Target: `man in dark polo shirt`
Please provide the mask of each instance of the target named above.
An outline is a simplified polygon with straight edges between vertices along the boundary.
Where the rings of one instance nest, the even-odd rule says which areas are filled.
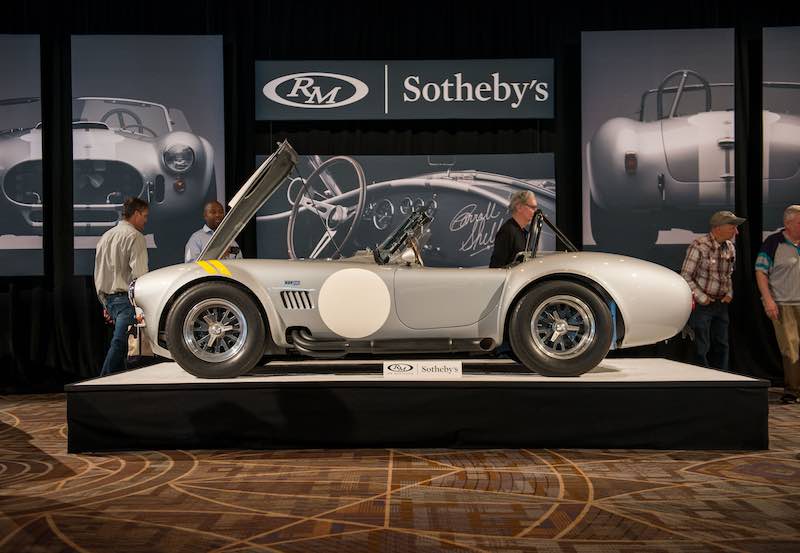
[[[781,399],[782,403],[800,403],[800,205],[791,205],[784,212],[784,228],[766,238],[758,255],[755,267],[757,282],[765,312],[773,324],[783,363],[784,375],[784,393]]]
[[[512,263],[519,252],[524,251],[527,244],[528,228],[537,209],[537,202],[534,193],[524,190],[513,193],[508,206],[512,217],[502,225],[495,236],[494,247],[491,257],[489,268],[495,268],[504,267]]]

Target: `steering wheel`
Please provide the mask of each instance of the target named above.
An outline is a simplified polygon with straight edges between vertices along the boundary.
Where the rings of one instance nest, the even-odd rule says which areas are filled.
[[[361,165],[353,158],[346,156],[334,156],[320,164],[305,181],[304,188],[293,203],[288,223],[287,236],[287,248],[290,259],[298,258],[294,244],[295,227],[301,210],[310,211],[318,217],[323,226],[323,234],[307,258],[317,259],[332,241],[335,249],[329,257],[339,256],[356,228],[363,214],[366,197],[366,179]],[[344,194],[331,176],[325,172],[331,166],[338,163],[349,164],[355,172],[357,179],[357,200],[355,205],[348,207],[338,204],[339,198]],[[321,193],[308,185],[316,177],[326,186]],[[336,235],[344,236],[339,244],[335,239]],[[343,231],[344,225],[349,221],[347,231]]]
[[[100,122],[105,123],[115,115],[117,118],[118,124],[113,126],[114,128],[125,129],[131,127],[137,127],[141,129],[145,129],[142,119],[136,113],[129,109],[125,108],[115,108],[110,110],[100,117]],[[132,124],[126,124],[125,120],[125,116],[130,117],[135,122]]]
[[[141,134],[145,136],[150,135],[150,137],[155,138],[158,136],[156,132],[150,128],[143,125],[138,124],[134,123],[134,124],[125,125],[124,127],[120,127],[120,130],[126,130],[130,128],[138,128],[137,134]]]
[[[675,97],[670,108],[670,113],[665,117],[672,118],[677,114],[677,109],[685,89],[686,82],[690,76],[698,80],[705,93],[705,112],[711,111],[712,105],[711,87],[708,81],[698,73],[692,70],[686,69],[681,69],[671,73],[664,78],[657,89],[657,118],[660,120],[664,118],[663,100],[663,96],[667,84],[677,76],[681,77],[675,91]]]

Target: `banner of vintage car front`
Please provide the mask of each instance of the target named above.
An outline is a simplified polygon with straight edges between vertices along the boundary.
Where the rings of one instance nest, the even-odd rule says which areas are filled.
[[[96,244],[102,234],[118,222],[125,197],[136,196],[149,202],[149,219],[144,231],[148,246],[149,268],[154,269],[182,262],[186,246],[192,234],[204,226],[203,212],[206,202],[224,197],[225,154],[222,37],[218,35],[193,36],[189,35],[74,35],[72,39],[73,194],[74,200],[73,218],[76,274],[92,274]],[[31,202],[24,208],[34,213],[40,208]]]
[[[492,59],[488,60],[363,61],[354,60],[316,61],[257,61],[255,68],[256,98],[256,119],[262,120],[484,119],[546,119],[554,117],[553,59]]]
[[[0,276],[35,275],[44,273],[42,232],[30,232],[31,222],[25,215],[24,206],[26,202],[33,202],[41,206],[48,200],[43,196],[41,170],[35,167],[16,174],[25,176],[25,183],[21,183],[19,178],[15,178],[15,168],[26,165],[34,156],[31,152],[34,135],[41,135],[40,68],[39,36],[33,35],[0,35],[0,68],[5,75],[14,77],[4,79],[0,85],[0,120],[2,127],[0,134],[0,212]]]

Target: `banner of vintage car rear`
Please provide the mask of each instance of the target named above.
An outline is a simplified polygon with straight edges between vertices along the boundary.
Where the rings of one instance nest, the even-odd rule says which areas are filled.
[[[526,190],[535,194],[539,206],[550,220],[555,222],[556,190],[553,153],[537,154],[334,156],[302,155],[295,172],[276,190],[257,214],[258,257],[271,259],[328,258],[351,255],[358,250],[373,248],[389,236],[415,210],[424,209],[433,217],[421,244],[421,255],[426,266],[445,267],[475,267],[488,265],[498,228],[509,218],[508,203],[512,192]],[[539,251],[553,251],[556,239],[548,229],[543,234]],[[257,157],[258,166],[266,157]]]
[[[798,162],[800,158],[800,65],[797,60],[800,49],[800,27],[777,27],[763,29],[763,61],[762,65],[763,85],[763,153],[762,176],[763,216],[763,238],[783,227],[783,211],[790,205],[800,203],[800,174]]]
[[[734,29],[710,29],[583,32],[582,38],[583,247],[630,255],[679,269],[689,242],[709,230],[709,218],[717,210],[732,210],[735,204],[734,172]]]
[[[261,120],[332,120],[413,119],[511,119],[522,118],[545,119],[554,117],[553,59],[529,59],[368,61],[360,60],[290,61],[257,61],[255,66],[256,100],[256,119]]]

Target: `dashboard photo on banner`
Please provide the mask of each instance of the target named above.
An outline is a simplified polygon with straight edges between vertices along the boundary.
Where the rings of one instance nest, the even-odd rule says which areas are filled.
[[[534,193],[539,207],[551,221],[555,222],[556,183],[554,177],[554,155],[547,154],[490,154],[484,155],[302,156],[295,171],[273,194],[257,215],[258,254],[260,258],[278,259],[347,257],[360,250],[373,249],[390,235],[416,210],[425,210],[432,218],[422,243],[421,254],[426,267],[475,267],[488,265],[497,231],[510,216],[508,205],[510,197],[515,191],[527,190]],[[539,247],[539,251],[554,251],[556,239],[546,226]],[[260,156],[256,161],[260,163],[267,158]]]
[[[583,243],[586,249],[629,254],[679,270],[687,247],[697,236],[709,232],[709,218],[717,210],[734,210],[734,29],[696,29],[682,30],[582,32]]]
[[[185,246],[191,234],[203,227],[203,207],[207,201],[224,198],[224,114],[222,37],[218,36],[81,35],[72,37],[73,149],[73,183],[76,274],[93,274],[95,248],[100,236],[119,221],[124,198],[132,196],[149,201],[149,219],[144,231],[147,241],[150,269],[183,262]]]
[[[763,62],[762,66],[763,84],[763,166],[762,170],[763,210],[763,233],[765,237],[783,227],[783,212],[788,205],[800,204],[800,65],[797,60],[800,49],[800,27],[780,27],[763,29]]]
[[[40,52],[39,37],[35,35],[0,35],[0,69],[6,77],[0,85],[0,179],[2,186],[0,201],[0,276],[43,275],[43,209],[46,199],[42,189],[42,138],[40,90]]]

